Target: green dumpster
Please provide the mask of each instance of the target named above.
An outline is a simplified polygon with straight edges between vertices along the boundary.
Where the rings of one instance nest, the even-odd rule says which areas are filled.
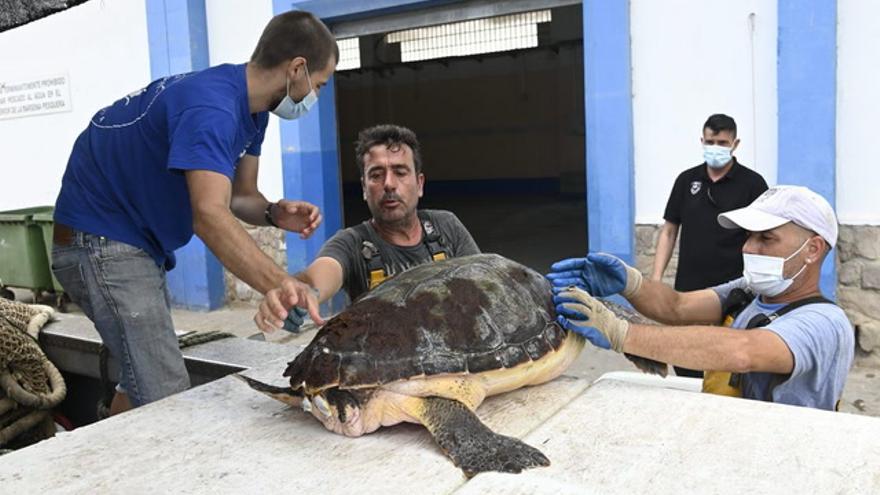
[[[3,285],[30,289],[35,291],[56,289],[57,285],[50,270],[53,206],[43,206],[23,209],[0,212],[0,281]],[[35,215],[40,219],[35,221]]]
[[[52,259],[52,255],[54,219],[54,206],[39,207],[40,211],[33,214],[33,221],[41,230],[46,253],[50,276],[52,280],[52,286],[57,293],[63,292],[63,288],[57,280],[51,270]]]

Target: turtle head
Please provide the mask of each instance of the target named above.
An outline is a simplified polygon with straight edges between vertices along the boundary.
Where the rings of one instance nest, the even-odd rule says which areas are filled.
[[[361,414],[361,402],[352,391],[330,388],[306,396],[302,405],[304,411],[309,412],[319,420],[329,430],[348,436],[359,436],[364,433]]]

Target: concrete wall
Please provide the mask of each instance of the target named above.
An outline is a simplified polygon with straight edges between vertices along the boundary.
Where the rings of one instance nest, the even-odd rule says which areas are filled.
[[[838,50],[837,149],[837,212],[842,225],[838,247],[839,285],[838,291],[841,303],[857,328],[859,347],[868,353],[875,364],[880,365],[880,226],[880,208],[876,203],[877,187],[880,182],[880,173],[874,160],[868,152],[872,147],[876,117],[880,112],[880,90],[876,83],[880,73],[880,62],[870,49],[880,43],[880,32],[876,28],[875,22],[880,16],[880,4],[867,0],[838,0]]]
[[[635,223],[660,223],[673,182],[680,172],[703,161],[700,141],[702,125],[711,113],[726,113],[737,121],[741,144],[735,154],[742,163],[760,172],[770,184],[775,182],[777,148],[776,115],[776,57],[777,23],[776,2],[757,0],[733,2],[722,0],[631,0],[632,74],[636,203]]]
[[[880,183],[880,169],[875,158],[870,154],[876,140],[877,117],[880,113],[880,86],[876,83],[880,76],[880,61],[873,49],[880,43],[880,33],[875,22],[880,18],[880,3],[870,0],[838,0],[838,57],[837,142],[837,210],[840,222],[846,224],[880,225],[880,209],[877,205],[877,188]]]
[[[54,203],[60,189],[61,179],[73,142],[96,111],[149,82],[150,74],[145,5],[139,1],[93,1],[0,34],[0,83],[9,84],[66,74],[69,82],[71,110],[63,112],[0,120],[0,141],[4,154],[3,176],[0,182],[0,210],[5,210]]]

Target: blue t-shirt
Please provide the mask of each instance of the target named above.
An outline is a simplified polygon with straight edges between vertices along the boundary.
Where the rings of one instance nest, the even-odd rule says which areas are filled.
[[[742,393],[745,398],[830,410],[834,409],[843,392],[846,379],[854,358],[854,329],[842,309],[834,304],[824,303],[813,303],[791,310],[762,327],[775,333],[783,340],[791,352],[794,359],[794,366],[790,375],[761,372],[743,374]],[[757,296],[734,320],[731,328],[744,329],[753,317],[761,313],[769,315],[787,305],[762,303]],[[745,279],[741,278],[713,288],[723,303],[734,288],[746,289]]]
[[[55,210],[55,220],[78,230],[120,241],[142,248],[152,256],[158,265],[170,270],[175,264],[174,250],[186,244],[193,235],[193,218],[184,170],[213,170],[233,179],[238,160],[245,154],[259,156],[268,117],[268,112],[250,114],[244,65],[225,64],[201,71],[162,78],[98,111],[75,142],[63,179]]]

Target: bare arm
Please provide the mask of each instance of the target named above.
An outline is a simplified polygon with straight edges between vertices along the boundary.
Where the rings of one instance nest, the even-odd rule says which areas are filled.
[[[239,161],[233,183],[230,207],[235,216],[252,225],[264,226],[269,225],[265,216],[266,209],[271,204],[271,215],[274,220],[275,226],[287,231],[300,233],[300,238],[305,239],[311,236],[321,223],[322,217],[317,206],[304,201],[291,201],[284,198],[273,204],[268,201],[258,189],[257,180],[259,161],[258,156],[244,155]]]
[[[319,294],[318,298],[321,303],[332,297],[341,289],[343,282],[343,270],[341,265],[336,259],[324,256],[316,259],[303,271],[296,274],[295,277],[299,280],[318,290]]]
[[[186,174],[193,213],[194,231],[209,247],[225,267],[246,283],[263,294],[274,287],[278,287],[288,277],[287,273],[275,264],[267,255],[263,253],[233,215],[230,208],[232,185],[225,175],[205,170],[188,170]]]
[[[624,352],[676,365],[694,369],[728,371],[741,373],[752,372],[765,372],[787,374],[793,370],[794,362],[791,352],[782,339],[775,333],[766,329],[736,330],[722,327],[702,326],[681,326],[661,327],[631,324],[624,343]]]
[[[252,225],[263,226],[267,225],[264,214],[269,202],[258,189],[257,184],[259,161],[258,157],[246,154],[239,160],[232,186],[230,208],[236,217]]]
[[[717,324],[721,322],[721,302],[717,294],[712,289],[706,289],[688,292],[678,292],[668,285],[650,280],[643,280],[640,288],[632,295],[627,298],[639,312],[652,319],[665,324],[674,325]]]
[[[678,235],[679,231],[679,225],[668,221],[666,221],[661,228],[658,238],[656,247],[656,251],[651,278],[651,280],[657,281],[661,280],[671,258]]]

